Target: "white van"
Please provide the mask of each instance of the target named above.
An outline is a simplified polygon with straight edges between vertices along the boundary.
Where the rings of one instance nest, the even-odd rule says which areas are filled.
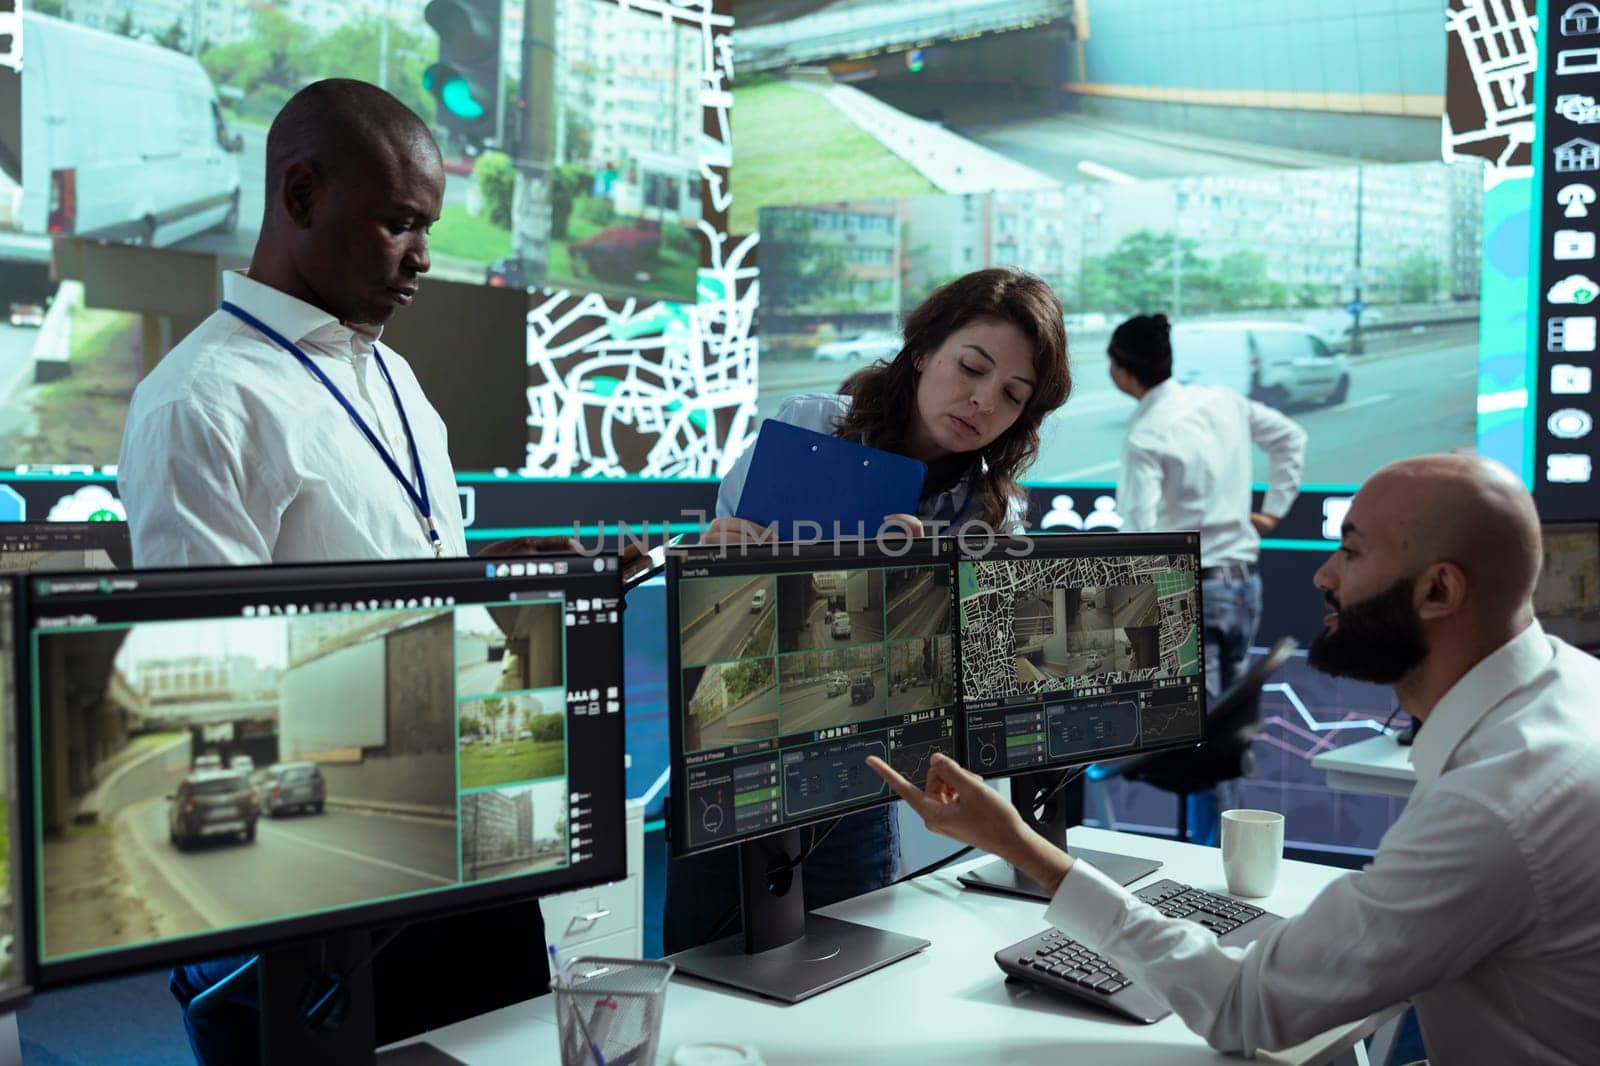
[[[199,63],[187,54],[29,12],[24,15],[25,60],[21,79],[23,226],[25,232],[69,235],[166,245],[211,228],[233,229],[239,221],[241,139],[226,128],[214,86]]]
[[[1220,322],[1175,325],[1171,334],[1174,378],[1184,384],[1221,385],[1272,406],[1303,403],[1340,404],[1347,398],[1350,385],[1349,361],[1343,353],[1329,347],[1314,329],[1288,322]]]

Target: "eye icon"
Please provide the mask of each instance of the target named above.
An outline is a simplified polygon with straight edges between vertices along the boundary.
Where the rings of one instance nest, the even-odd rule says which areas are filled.
[[[1587,436],[1593,428],[1593,417],[1585,411],[1575,408],[1565,408],[1554,412],[1547,418],[1547,428],[1553,436],[1566,440],[1574,440]]]

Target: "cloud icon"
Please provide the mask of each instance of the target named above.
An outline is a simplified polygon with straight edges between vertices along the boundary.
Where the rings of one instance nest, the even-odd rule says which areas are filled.
[[[1588,304],[1594,301],[1600,293],[1600,286],[1592,279],[1584,275],[1572,274],[1554,283],[1548,291],[1547,298],[1550,302],[1560,304]]]
[[[120,500],[105,488],[97,485],[89,485],[59,499],[51,508],[48,515],[48,521],[76,522],[99,521],[126,521],[126,511]]]

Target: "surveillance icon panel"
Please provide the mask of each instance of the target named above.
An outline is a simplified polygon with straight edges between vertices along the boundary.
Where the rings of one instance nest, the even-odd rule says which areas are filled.
[[[1571,229],[1562,229],[1554,231],[1552,247],[1553,258],[1560,261],[1584,260],[1595,258],[1596,246],[1596,237],[1594,233]]]
[[[1553,283],[1547,291],[1547,300],[1553,304],[1572,305],[1586,305],[1595,301],[1600,292],[1600,287],[1595,280],[1586,275],[1574,273]]]
[[[1593,430],[1593,418],[1588,412],[1578,408],[1569,408],[1556,410],[1547,418],[1547,428],[1552,435],[1563,440],[1576,440],[1587,436]]]
[[[1583,218],[1589,216],[1589,207],[1596,202],[1596,191],[1592,186],[1582,183],[1571,183],[1562,187],[1556,194],[1556,203],[1564,208],[1563,215],[1567,218]]]

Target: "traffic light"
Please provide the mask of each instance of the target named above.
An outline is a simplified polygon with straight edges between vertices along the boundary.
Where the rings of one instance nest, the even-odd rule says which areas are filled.
[[[425,19],[439,36],[439,59],[423,73],[423,87],[437,100],[437,118],[441,125],[471,147],[481,146],[485,141],[498,141],[502,132],[496,126],[499,107],[502,16],[500,0],[430,0],[424,12]]]

